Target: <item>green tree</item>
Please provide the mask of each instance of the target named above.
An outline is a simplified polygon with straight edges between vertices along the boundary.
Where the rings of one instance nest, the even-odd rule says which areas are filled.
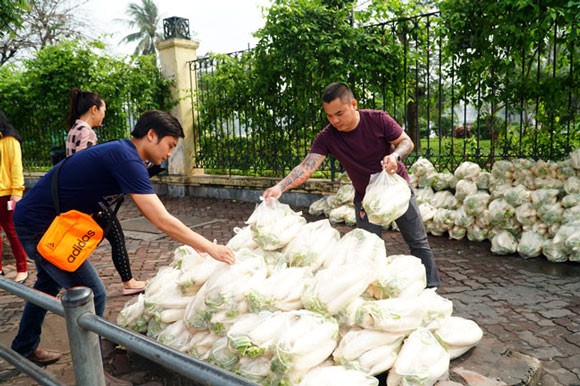
[[[206,87],[208,91],[199,96],[201,106],[202,148],[219,155],[216,165],[239,161],[239,154],[252,154],[252,151],[240,151],[240,147],[255,148],[255,153],[261,154],[259,161],[247,160],[260,168],[279,174],[292,167],[304,157],[314,136],[327,122],[321,110],[320,92],[328,84],[335,81],[344,81],[352,86],[361,108],[385,108],[388,100],[401,99],[396,119],[401,120],[406,102],[399,96],[404,88],[401,70],[404,66],[403,44],[396,30],[393,34],[389,26],[359,27],[363,23],[380,17],[385,8],[370,7],[353,13],[354,2],[349,0],[278,0],[268,10],[265,26],[255,33],[260,40],[254,50],[237,61],[218,56],[208,60],[215,63],[215,71],[210,75],[205,74],[199,89]],[[229,147],[215,140],[219,137],[235,138],[233,127],[243,126],[242,142],[229,141]],[[397,9],[405,9],[403,5],[397,5]]]
[[[576,91],[580,88],[580,72],[576,70],[576,65],[580,60],[578,29],[580,18],[580,1],[543,0],[467,1],[443,0],[439,3],[445,25],[443,34],[447,40],[445,56],[451,65],[460,85],[459,93],[472,103],[480,102],[477,107],[486,120],[488,131],[492,132],[492,137],[500,140],[499,145],[504,153],[513,152],[515,143],[523,143],[530,154],[549,159],[555,156],[554,150],[566,154],[572,150],[565,143],[575,143],[559,133],[567,132],[572,134],[578,130],[572,126],[574,113],[580,106],[580,97]],[[513,115],[518,116],[519,133],[514,131],[508,140],[509,121]],[[503,128],[493,126],[494,118],[501,109],[507,119]]]
[[[12,65],[0,66],[0,104],[13,123],[21,132],[24,138],[23,153],[25,166],[29,168],[49,165],[50,159],[48,154],[52,146],[62,144],[68,130],[66,123],[69,108],[70,90],[75,87],[96,92],[103,96],[107,104],[107,113],[102,128],[98,129],[100,142],[118,138],[128,138],[134,122],[143,111],[153,109],[170,110],[175,104],[171,97],[170,88],[171,82],[164,79],[156,65],[154,55],[141,56],[131,63],[127,63],[124,59],[111,56],[104,52],[104,46],[99,42],[81,42],[65,41],[53,46],[48,46],[41,50],[32,58],[24,61],[22,68]]]
[[[127,9],[126,14],[130,19],[121,20],[131,28],[138,30],[126,36],[121,41],[121,43],[137,43],[134,53],[134,55],[150,55],[156,53],[156,43],[163,38],[159,28],[160,24],[160,18],[158,8],[156,4],[153,0],[141,0],[141,4],[135,3],[130,3]]]
[[[28,0],[27,12],[23,15],[21,25],[13,29],[11,33],[0,38],[0,65],[10,62],[14,62],[23,57],[30,57],[35,52],[47,46],[56,44],[60,41],[76,39],[80,40],[84,39],[83,31],[87,30],[87,25],[77,17],[76,12],[85,1],[78,1],[72,4],[66,0]]]
[[[23,14],[27,8],[27,0],[0,0],[0,39],[6,34],[13,33],[14,29],[20,26],[22,22],[22,18]]]
[[[531,155],[548,159],[560,159],[579,143],[580,130],[576,118],[580,103],[577,65],[580,61],[578,39],[579,1],[546,0],[508,0],[504,2],[441,0],[442,14],[433,8],[434,1],[375,0],[371,2],[340,0],[276,0],[267,11],[265,26],[254,34],[260,39],[256,48],[237,57],[214,55],[196,61],[201,135],[201,160],[218,168],[249,165],[279,175],[296,164],[308,150],[310,142],[326,121],[320,108],[319,91],[331,81],[344,81],[351,85],[361,108],[378,108],[386,111],[403,125],[416,144],[414,157],[434,155],[428,140],[426,149],[420,149],[420,138],[437,129],[440,152],[446,151],[443,139],[449,139],[451,152],[447,154],[438,153],[439,164],[453,169],[462,160],[471,160],[487,167],[494,159],[496,149],[503,148],[499,158]],[[471,125],[477,139],[453,138],[454,126]],[[514,128],[513,116],[522,115],[519,133],[506,133]],[[491,145],[479,143],[482,138],[490,138]],[[464,111],[474,109],[475,120]],[[500,125],[505,135],[498,136]]]

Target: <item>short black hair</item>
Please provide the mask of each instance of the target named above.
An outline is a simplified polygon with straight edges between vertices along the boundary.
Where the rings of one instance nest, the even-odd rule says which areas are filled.
[[[343,102],[348,102],[353,99],[354,99],[354,95],[350,88],[344,83],[340,82],[335,82],[328,85],[324,90],[322,94],[322,99],[324,103],[329,103],[338,98]]]
[[[166,136],[178,137],[179,138],[184,138],[184,134],[183,129],[179,121],[173,116],[165,111],[155,110],[151,110],[143,113],[138,120],[131,134],[131,136],[137,139],[143,138],[151,128],[158,136],[159,140]]]

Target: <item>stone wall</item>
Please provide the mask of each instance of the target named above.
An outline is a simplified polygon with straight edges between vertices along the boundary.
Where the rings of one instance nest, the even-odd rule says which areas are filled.
[[[249,202],[259,202],[259,198],[264,190],[279,182],[278,178],[237,176],[201,175],[192,175],[194,176],[175,175],[155,176],[152,180],[156,193],[161,196],[167,195],[181,197],[189,196],[194,197],[228,199]],[[307,207],[323,195],[333,194],[339,189],[339,183],[324,179],[313,179],[307,181],[299,188],[286,193],[282,196],[281,201],[293,207]],[[44,173],[25,173],[25,185],[27,189],[31,188]]]

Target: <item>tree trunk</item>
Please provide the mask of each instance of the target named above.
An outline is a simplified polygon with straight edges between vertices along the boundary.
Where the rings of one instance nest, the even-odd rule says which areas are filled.
[[[418,110],[417,103],[411,99],[407,104],[406,109],[407,109],[406,114],[406,131],[409,136],[415,145],[415,150],[420,151],[421,144],[420,143],[419,132],[417,123],[418,121]]]

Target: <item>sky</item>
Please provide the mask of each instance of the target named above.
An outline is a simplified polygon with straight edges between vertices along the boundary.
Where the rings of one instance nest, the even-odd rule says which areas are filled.
[[[265,21],[262,15],[261,7],[269,7],[270,0],[156,0],[161,20],[175,16],[189,19],[190,32],[193,40],[197,40],[200,44],[197,52],[197,56],[204,56],[207,52],[226,53],[242,50],[255,46],[257,41],[251,34],[264,26]],[[95,38],[102,34],[113,34],[104,37],[104,41],[108,46],[111,53],[120,54],[131,54],[136,45],[122,45],[118,42],[125,36],[132,32],[125,24],[115,19],[127,19],[126,11],[130,2],[141,4],[141,0],[89,0],[78,9],[80,16],[93,26]]]

